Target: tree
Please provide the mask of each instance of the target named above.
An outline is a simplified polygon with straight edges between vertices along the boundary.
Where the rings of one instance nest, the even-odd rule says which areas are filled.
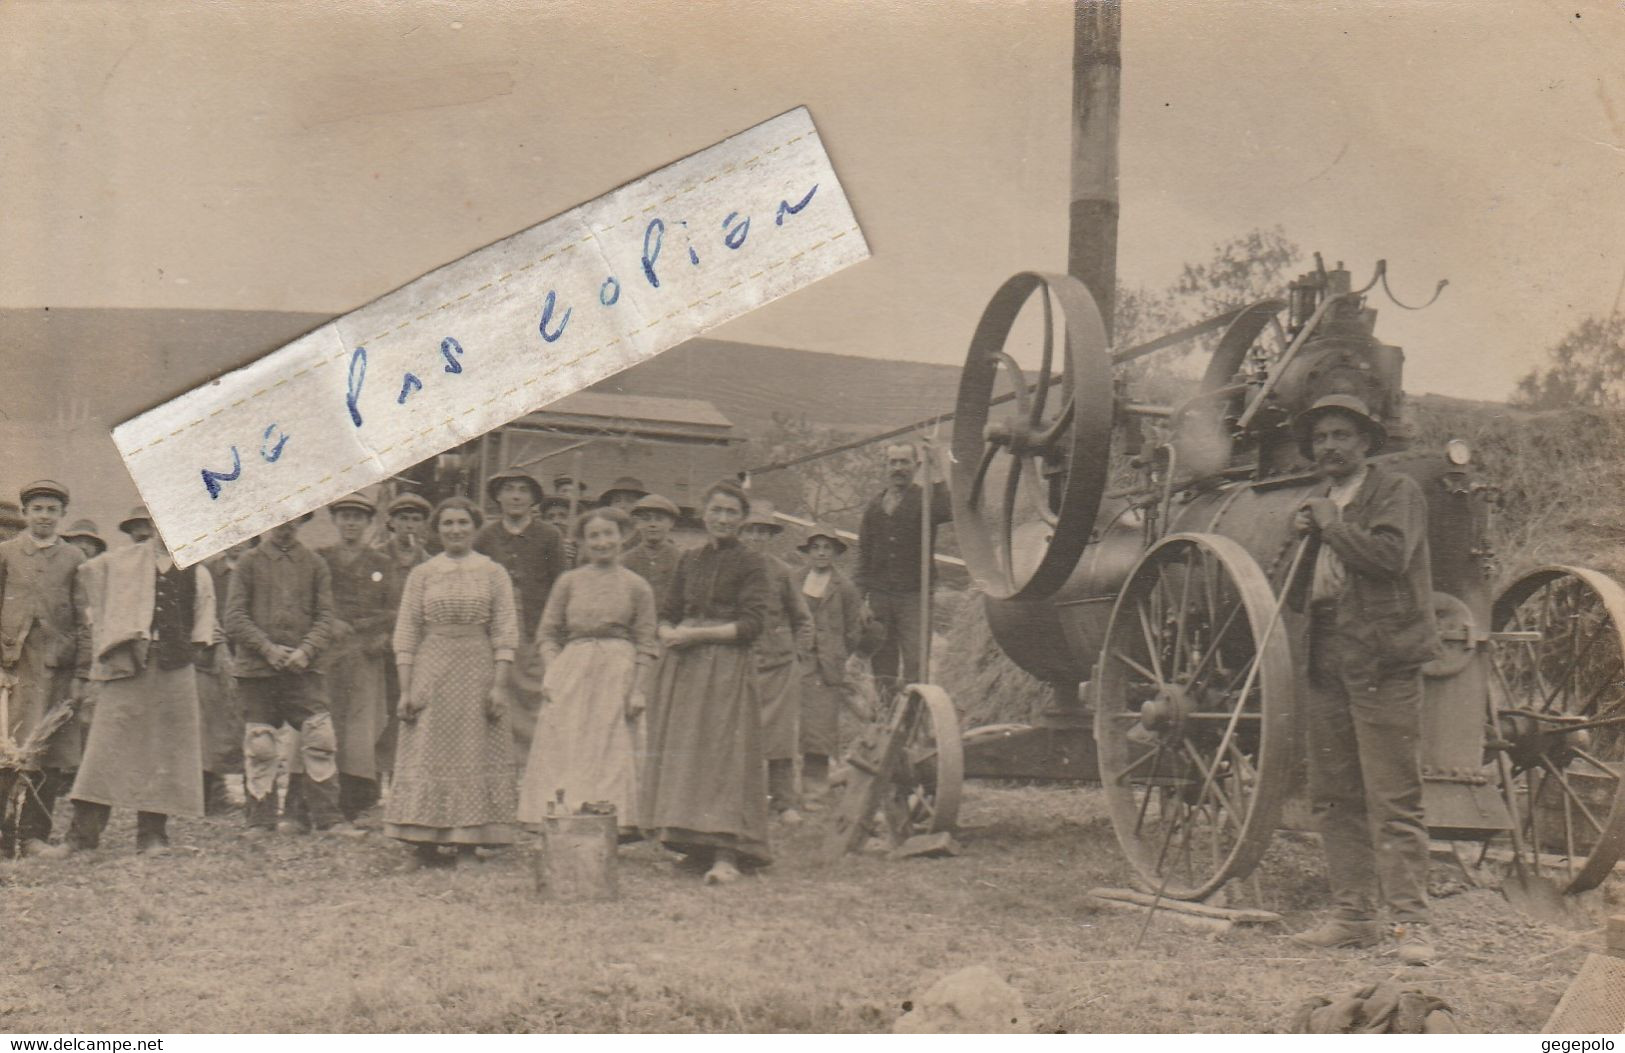
[[[1585,407],[1614,408],[1625,405],[1625,316],[1615,315],[1605,319],[1593,316],[1583,320],[1547,353],[1548,364],[1543,368],[1537,366],[1519,380],[1511,400],[1514,404],[1536,409]]]
[[[1114,343],[1119,349],[1141,343],[1237,307],[1285,294],[1288,281],[1303,255],[1300,249],[1279,226],[1255,230],[1214,244],[1205,261],[1184,264],[1179,278],[1162,292],[1118,286],[1116,305]],[[1135,387],[1138,396],[1156,401],[1176,401],[1191,393],[1221,332],[1211,331],[1181,349],[1171,348],[1128,365],[1122,375]]]
[[[887,484],[879,450],[873,446],[864,446],[808,461],[786,470],[777,471],[753,479],[753,489],[775,501],[779,510],[851,529],[857,526],[863,504]],[[774,411],[771,426],[766,435],[751,442],[747,452],[757,463],[779,463],[838,446],[859,436],[813,425],[804,417]]]
[[[1208,261],[1184,265],[1180,278],[1170,287],[1168,295],[1187,324],[1221,313],[1225,310],[1283,294],[1290,273],[1302,255],[1299,247],[1287,237],[1282,226],[1258,229],[1215,245]]]

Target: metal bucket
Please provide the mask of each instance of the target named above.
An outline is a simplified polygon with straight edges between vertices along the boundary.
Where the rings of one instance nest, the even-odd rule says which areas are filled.
[[[618,822],[613,806],[588,804],[578,814],[569,814],[550,801],[542,826],[542,840],[533,857],[537,893],[542,898],[562,902],[609,900],[618,898],[616,859],[618,840]]]

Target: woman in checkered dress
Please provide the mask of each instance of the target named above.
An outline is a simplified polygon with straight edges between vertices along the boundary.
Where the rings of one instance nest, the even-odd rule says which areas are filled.
[[[401,721],[394,776],[385,815],[385,833],[416,846],[420,863],[434,866],[455,860],[441,855],[439,846],[452,845],[467,853],[477,846],[511,844],[516,832],[517,783],[505,697],[499,689],[519,642],[512,583],[502,566],[471,549],[482,516],[467,498],[450,498],[436,509],[432,521],[445,550],[412,570],[406,582],[393,640],[401,692],[398,710]]]

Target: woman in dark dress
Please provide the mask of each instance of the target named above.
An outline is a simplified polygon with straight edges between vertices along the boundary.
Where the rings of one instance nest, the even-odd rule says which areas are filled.
[[[647,835],[705,867],[707,884],[726,884],[739,878],[739,866],[763,866],[771,861],[767,843],[768,808],[760,712],[750,646],[765,622],[769,583],[762,557],[739,544],[738,531],[749,510],[749,499],[735,483],[719,481],[704,494],[702,517],[710,540],[703,546],[683,553],[660,615],[659,639],[665,649],[649,714],[648,760],[640,819]]]

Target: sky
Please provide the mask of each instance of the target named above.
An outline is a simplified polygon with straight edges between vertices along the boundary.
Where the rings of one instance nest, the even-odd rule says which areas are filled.
[[[433,268],[791,107],[808,105],[873,249],[874,258],[713,332],[717,337],[862,355],[958,363],[986,299],[1013,271],[1066,267],[1072,12],[1068,2],[738,0],[708,3],[67,3],[0,5],[0,175],[0,306],[225,308],[342,313]],[[1611,312],[1625,286],[1625,5],[1613,0],[1383,3],[1131,0],[1124,13],[1119,279],[1161,288],[1221,240],[1271,225],[1364,278],[1386,257],[1396,295],[1424,301],[1440,277],[1452,283],[1436,306],[1413,314],[1378,300],[1380,337],[1407,348],[1409,389],[1495,400],[1582,316]],[[222,348],[220,359],[178,364],[178,381],[201,382],[243,350]]]

